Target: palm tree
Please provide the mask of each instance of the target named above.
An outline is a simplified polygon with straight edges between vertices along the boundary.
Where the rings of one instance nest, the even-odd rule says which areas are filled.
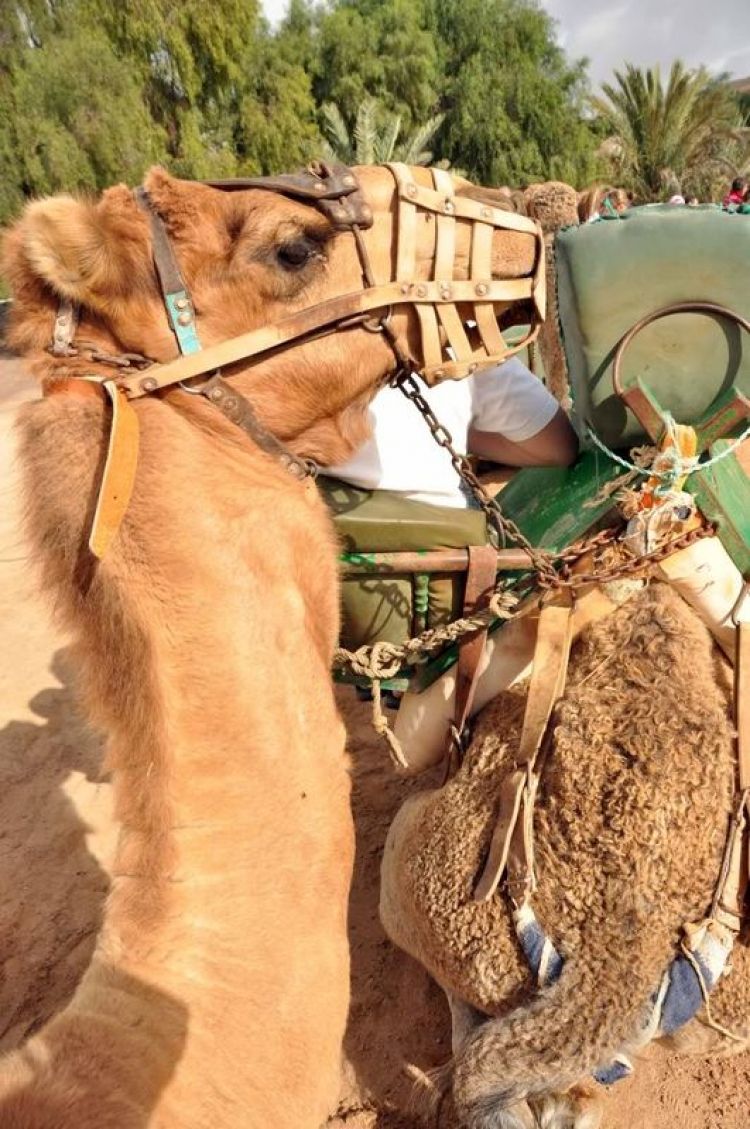
[[[385,111],[375,98],[365,98],[360,104],[351,130],[337,106],[329,102],[321,107],[322,120],[321,125],[327,149],[326,156],[340,160],[347,164],[377,164],[393,161],[401,161],[413,165],[427,165],[432,161],[433,152],[427,148],[443,122],[444,114],[435,115],[404,137],[401,133],[402,118],[399,114]]]
[[[726,176],[720,166],[745,131],[736,96],[724,80],[711,78],[704,69],[688,71],[679,60],[672,65],[665,87],[658,66],[644,71],[627,63],[624,73],[615,71],[615,84],[602,84],[602,96],[592,98],[592,106],[609,133],[600,153],[611,165],[613,178],[631,189],[639,199],[656,200],[684,186],[707,193],[716,181]]]

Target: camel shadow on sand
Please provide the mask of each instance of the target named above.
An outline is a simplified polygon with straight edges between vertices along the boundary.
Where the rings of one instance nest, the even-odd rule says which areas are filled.
[[[79,715],[65,649],[54,654],[50,670],[60,685],[51,685],[35,694],[28,706],[40,721],[6,719],[0,731],[0,881],[3,910],[0,916],[0,1051],[16,1045],[67,1003],[90,959],[101,920],[109,883],[107,874],[88,846],[92,832],[103,850],[108,844],[109,788],[102,769],[102,742],[87,729]]]
[[[387,752],[370,727],[370,706],[356,701],[349,687],[337,690],[338,703],[348,729],[350,751],[353,755],[353,804],[357,836],[357,849],[349,912],[349,930],[352,966],[352,992],[349,1022],[344,1047],[346,1076],[338,1115],[330,1124],[332,1129],[351,1125],[357,1129],[423,1129],[424,1122],[415,1106],[415,1084],[407,1068],[413,1064],[424,1070],[444,1063],[450,1056],[450,1019],[443,993],[420,966],[388,941],[379,919],[380,868],[383,846],[391,820],[408,795],[428,785],[424,777],[412,782],[397,776],[390,767]]]

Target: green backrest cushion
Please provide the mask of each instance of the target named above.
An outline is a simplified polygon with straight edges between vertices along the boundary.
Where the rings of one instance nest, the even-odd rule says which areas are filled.
[[[616,346],[629,328],[646,314],[671,303],[699,300],[723,304],[750,321],[750,215],[731,214],[712,206],[694,208],[664,205],[635,208],[615,218],[560,230],[556,239],[557,292],[560,324],[573,397],[573,420],[584,443],[586,420],[609,446],[626,447],[645,438],[641,427],[613,394],[611,366]],[[624,358],[623,383],[627,385],[641,376],[664,407],[681,423],[695,422],[720,392],[733,383],[750,396],[750,337],[723,319],[699,314],[682,314],[663,319],[643,330],[629,346]]]

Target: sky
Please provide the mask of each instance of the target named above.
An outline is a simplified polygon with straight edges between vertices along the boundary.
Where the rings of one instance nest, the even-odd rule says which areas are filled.
[[[626,60],[644,68],[658,63],[667,71],[674,58],[681,58],[690,68],[702,64],[715,74],[726,70],[736,78],[750,77],[750,0],[598,0],[544,0],[542,5],[558,23],[558,40],[571,60],[586,56],[590,59],[589,72],[594,86],[611,78],[614,69],[621,68]],[[287,0],[261,0],[267,15],[274,23],[287,9]]]

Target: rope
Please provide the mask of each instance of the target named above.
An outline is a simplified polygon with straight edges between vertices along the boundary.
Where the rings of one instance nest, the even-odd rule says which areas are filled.
[[[658,459],[668,459],[668,464],[664,470],[660,470],[654,465],[647,469],[636,464],[620,456],[606,445],[589,425],[587,429],[588,436],[599,449],[617,464],[632,473],[636,473],[645,477],[658,477],[668,484],[681,477],[703,472],[730,455],[750,436],[750,424],[727,448],[701,463],[696,459],[683,459],[677,452],[675,447],[659,453]],[[670,451],[676,454],[670,457]]]
[[[438,648],[484,629],[497,619],[512,619],[519,597],[509,592],[495,592],[490,601],[489,607],[469,617],[461,618],[443,626],[428,630],[398,645],[383,641],[361,647],[352,652],[340,647],[334,652],[333,669],[347,668],[360,677],[367,678],[374,682],[395,677],[404,666],[417,666],[425,663]]]
[[[380,685],[380,679],[374,678],[372,682],[372,724],[376,733],[386,741],[394,765],[403,769],[408,769],[409,765],[401,744],[391,728],[382,708]]]
[[[680,950],[692,967],[698,981],[705,1010],[705,1019],[697,1018],[702,1022],[716,1032],[729,1039],[744,1045],[748,1041],[743,1037],[738,1035],[714,1020],[711,1013],[709,990],[699,963],[682,940],[680,944]]]

